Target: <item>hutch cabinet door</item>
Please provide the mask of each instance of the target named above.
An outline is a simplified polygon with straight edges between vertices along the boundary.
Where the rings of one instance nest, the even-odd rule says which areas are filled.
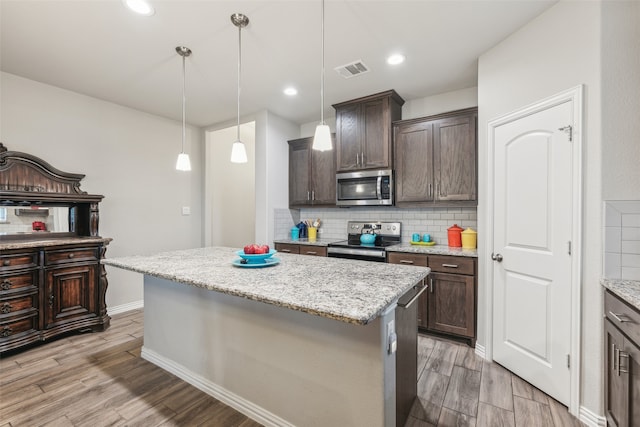
[[[451,333],[467,337],[475,337],[475,276],[466,276],[455,274],[435,273],[431,272],[429,276],[428,321],[428,329],[446,333]]]
[[[310,150],[311,154],[311,175],[310,180],[312,184],[311,188],[312,194],[312,205],[336,205],[336,183],[335,138],[332,134],[332,150],[323,152],[319,151]],[[312,137],[309,143],[310,148],[312,145]]]
[[[310,185],[309,181],[310,169],[310,147],[307,138],[295,140],[289,142],[289,206],[305,206],[310,204]]]
[[[98,309],[97,304],[97,292],[96,285],[99,272],[99,264],[86,264],[69,266],[58,268],[50,268],[45,270],[46,278],[45,309],[45,328],[49,328],[88,317],[95,317]]]
[[[372,169],[377,168],[391,168],[390,148],[391,146],[390,135],[390,131],[391,121],[389,111],[389,101],[388,97],[363,103],[361,111],[362,133],[361,142],[362,152],[360,158],[360,168]]]
[[[448,118],[439,120],[434,123],[434,155],[435,179],[437,187],[436,192],[436,199],[446,201],[476,201],[477,174],[476,167],[476,127],[477,115],[473,113],[457,117]]]
[[[433,201],[433,191],[434,187],[433,174],[433,122],[419,122],[418,123],[397,125],[394,129],[394,140],[395,150],[394,157],[396,167],[395,171],[396,203],[410,202],[428,202]]]
[[[361,104],[353,104],[336,108],[337,167],[338,172],[351,171],[360,169],[360,157],[362,153],[361,138],[361,132],[359,128]]]

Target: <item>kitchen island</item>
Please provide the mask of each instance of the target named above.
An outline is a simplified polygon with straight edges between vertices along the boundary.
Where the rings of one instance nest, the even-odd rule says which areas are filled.
[[[396,406],[406,406],[401,375],[395,373],[404,363],[395,364],[401,353],[415,356],[416,323],[415,303],[405,310],[396,305],[410,299],[429,272],[428,268],[278,253],[279,264],[263,268],[246,268],[233,265],[237,257],[233,248],[201,248],[153,255],[103,260],[107,264],[144,274],[144,311],[145,327],[142,357],[167,370],[265,425],[396,426]],[[406,383],[415,397],[415,365],[413,371],[414,384]],[[398,352],[392,344],[397,334]],[[403,337],[414,344],[403,345]]]

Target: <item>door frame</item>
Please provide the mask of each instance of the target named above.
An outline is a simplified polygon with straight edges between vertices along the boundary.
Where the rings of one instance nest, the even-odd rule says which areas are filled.
[[[485,256],[482,260],[485,268],[484,281],[487,285],[485,297],[485,323],[486,327],[485,358],[493,362],[493,329],[494,265],[489,255],[494,252],[493,244],[494,226],[494,182],[495,178],[494,149],[496,128],[519,119],[566,102],[572,102],[573,122],[569,124],[573,127],[572,174],[572,204],[573,214],[571,235],[572,243],[571,270],[571,290],[570,365],[570,397],[569,412],[575,416],[579,414],[580,397],[581,347],[580,343],[581,331],[581,312],[582,252],[583,191],[582,184],[583,180],[582,169],[583,157],[582,153],[583,139],[583,99],[584,85],[579,85],[494,119],[488,122],[488,148],[487,152],[488,178],[486,204],[487,202],[486,237],[484,245]]]

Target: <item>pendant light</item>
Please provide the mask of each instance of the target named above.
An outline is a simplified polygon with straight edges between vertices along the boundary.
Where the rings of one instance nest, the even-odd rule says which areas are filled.
[[[232,147],[231,156],[231,162],[236,163],[248,163],[247,154],[245,144],[240,139],[240,102],[241,56],[241,29],[247,26],[249,22],[248,17],[240,13],[231,14],[231,21],[238,29],[238,69],[237,92],[237,138]]]
[[[178,156],[176,164],[176,169],[182,171],[191,171],[191,166],[189,156],[184,151],[186,135],[185,109],[186,103],[186,97],[185,93],[186,85],[186,57],[190,56],[192,52],[189,48],[182,46],[175,47],[177,53],[182,57],[182,73],[183,77],[182,98],[182,148],[180,153]]]
[[[313,150],[324,151],[331,150],[332,148],[331,138],[329,126],[324,121],[324,0],[321,0],[321,79],[321,88],[320,92],[321,104],[321,120],[316,128],[312,146]]]

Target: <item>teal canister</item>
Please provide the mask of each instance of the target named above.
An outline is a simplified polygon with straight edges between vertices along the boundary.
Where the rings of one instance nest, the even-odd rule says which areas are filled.
[[[291,239],[294,240],[299,240],[299,233],[300,231],[298,227],[295,226],[291,228]]]

